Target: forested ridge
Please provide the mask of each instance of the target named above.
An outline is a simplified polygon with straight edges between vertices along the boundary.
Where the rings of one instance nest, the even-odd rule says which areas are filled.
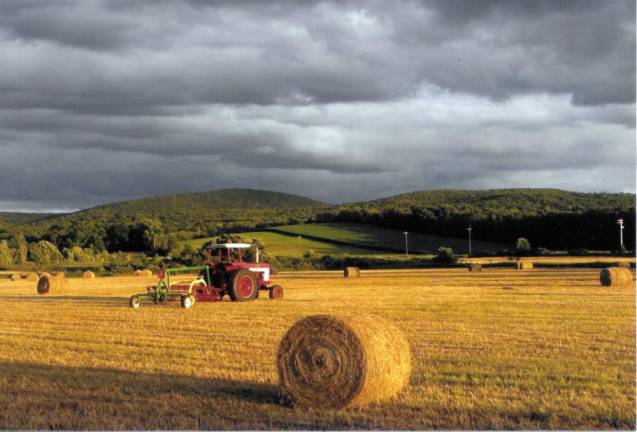
[[[413,192],[370,201],[338,205],[330,205],[301,196],[251,189],[226,189],[199,193],[169,195],[104,205],[68,214],[46,215],[10,213],[0,213],[0,266],[32,259],[57,260],[71,256],[80,256],[87,260],[96,254],[121,251],[164,255],[181,253],[177,246],[180,240],[213,236],[226,232],[236,232],[304,222],[352,222],[439,236],[465,238],[470,224],[475,239],[513,245],[518,237],[527,237],[532,246],[557,250],[591,249],[596,250],[618,250],[617,219],[621,217],[625,222],[624,238],[627,249],[634,249],[635,227],[635,195],[626,193],[588,193],[570,192],[553,189],[508,189],[473,191],[461,190],[434,190]]]
[[[503,243],[513,244],[518,237],[527,237],[534,246],[560,250],[583,249],[614,250],[619,248],[617,219],[623,218],[625,225],[624,239],[627,248],[634,249],[635,227],[635,195],[627,193],[589,193],[571,192],[554,189],[499,189],[478,191],[458,190],[437,190],[413,192],[381,199],[332,207],[318,213],[316,220],[328,222],[351,222],[371,224],[376,226],[451,237],[466,237],[469,224],[475,238]]]

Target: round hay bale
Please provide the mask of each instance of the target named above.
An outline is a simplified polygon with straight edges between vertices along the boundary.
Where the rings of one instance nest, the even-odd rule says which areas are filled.
[[[18,281],[22,279],[20,273],[12,273],[10,277],[11,280],[14,281]]]
[[[83,273],[82,275],[84,279],[91,279],[95,278],[95,273],[89,270],[88,270],[84,272]]]
[[[61,278],[55,277],[47,273],[43,273],[40,277],[37,282],[37,293],[43,295],[53,293],[60,290],[63,284]]]
[[[374,315],[345,316],[325,315],[315,315],[301,319],[290,328],[280,343],[277,355],[277,368],[282,394],[295,406],[321,408],[339,408],[360,406],[390,398],[400,392],[409,381],[411,370],[411,356],[409,346],[403,334],[394,325]]]
[[[517,261],[516,263],[516,267],[518,270],[522,270],[533,269],[533,267],[534,269],[533,262],[529,261]]]
[[[135,276],[141,276],[141,270],[137,269],[139,270],[135,270],[134,273]]]
[[[58,271],[54,273],[55,277],[60,278],[65,278],[65,272],[63,271]]]
[[[633,283],[632,273],[629,269],[622,267],[608,267],[610,268],[603,269],[600,273],[600,283],[602,286],[615,287],[624,287],[631,286]]]
[[[26,279],[31,282],[39,281],[38,280],[39,278],[37,274],[33,272],[29,272],[27,275]]]
[[[145,269],[141,271],[141,276],[146,276],[144,277],[152,276],[153,274],[151,270]]]
[[[473,272],[481,272],[482,270],[482,265],[478,264],[470,264],[468,268],[468,271]]]
[[[360,269],[357,267],[346,267],[344,270],[344,277],[349,278],[355,277],[359,277],[360,275]]]

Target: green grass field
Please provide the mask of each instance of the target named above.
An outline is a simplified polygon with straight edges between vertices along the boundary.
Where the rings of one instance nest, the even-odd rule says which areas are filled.
[[[266,246],[266,251],[271,256],[300,257],[306,252],[312,250],[317,256],[328,255],[336,256],[346,254],[360,256],[379,255],[386,256],[386,254],[373,250],[309,239],[272,232],[262,231],[243,232],[239,235],[247,239],[257,239]],[[190,244],[194,249],[199,248],[208,241],[216,239],[212,237],[185,241],[184,244]]]
[[[382,247],[399,251],[404,251],[404,237],[402,231],[378,228],[368,225],[348,223],[319,223],[315,224],[305,224],[278,226],[273,228],[279,231],[295,235],[310,236],[315,238],[340,242],[361,246]],[[468,240],[456,238],[434,236],[414,233],[409,233],[409,248],[413,251],[426,251],[432,253],[442,246],[449,246],[457,253],[468,253]],[[473,240],[471,249],[475,252],[482,250],[492,250],[505,249],[507,245],[490,242],[479,241]]]

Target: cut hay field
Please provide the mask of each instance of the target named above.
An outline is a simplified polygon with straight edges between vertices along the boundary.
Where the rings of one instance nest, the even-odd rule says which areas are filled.
[[[153,280],[137,277],[113,277],[88,280],[70,279],[70,289],[64,294],[39,298],[32,283],[0,279],[0,429],[347,429],[351,428],[426,429],[635,429],[635,288],[600,288],[597,271],[586,269],[515,270],[489,269],[474,274],[462,269],[364,271],[358,279],[344,279],[339,272],[281,273],[276,278],[286,289],[284,300],[272,301],[262,298],[252,303],[199,303],[189,311],[173,305],[128,309],[127,297]],[[412,349],[413,370],[409,386],[396,399],[359,409],[335,410],[292,409],[280,405],[274,359],[279,340],[294,322],[305,315],[330,312],[378,314],[402,328]]]

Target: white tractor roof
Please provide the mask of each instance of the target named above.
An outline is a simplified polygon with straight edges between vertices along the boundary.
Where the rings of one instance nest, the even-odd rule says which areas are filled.
[[[210,248],[215,249],[243,249],[250,248],[251,244],[241,243],[225,243],[223,244],[215,244],[210,246]]]

